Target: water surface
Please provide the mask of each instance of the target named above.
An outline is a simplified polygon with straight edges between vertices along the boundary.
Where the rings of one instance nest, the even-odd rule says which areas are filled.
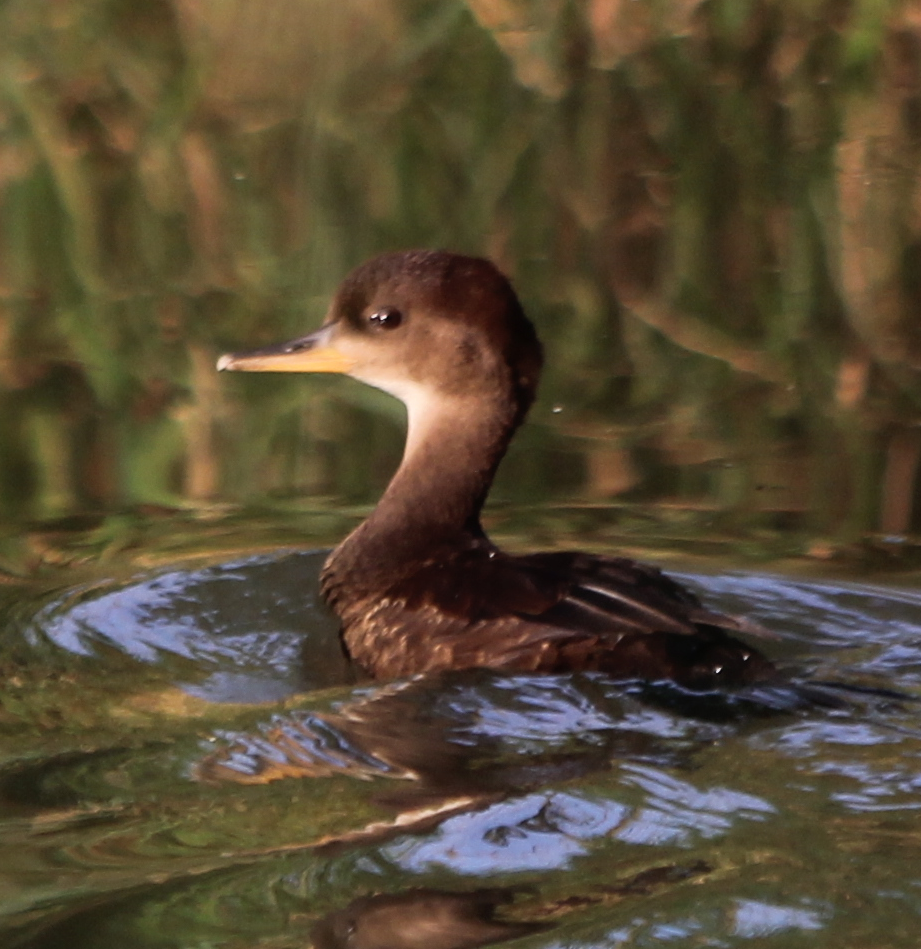
[[[11,947],[376,946],[474,946],[514,940],[521,946],[914,946],[921,912],[921,712],[921,613],[917,591],[889,585],[744,572],[686,573],[682,576],[715,606],[746,612],[780,635],[765,648],[798,680],[831,681],[860,688],[827,705],[791,700],[797,688],[699,701],[673,690],[614,683],[599,676],[502,676],[480,671],[381,685],[360,681],[342,657],[334,624],[316,598],[320,551],[280,549],[112,575],[69,588],[47,588],[6,608],[2,660],[6,673],[0,736],[0,903],[4,944]]]

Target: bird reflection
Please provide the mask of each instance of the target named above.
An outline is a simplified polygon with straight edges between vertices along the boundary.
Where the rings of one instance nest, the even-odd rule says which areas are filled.
[[[425,888],[412,888],[397,894],[379,894],[359,897],[342,910],[334,911],[318,921],[311,934],[314,949],[467,949],[494,944],[553,929],[558,921],[587,907],[612,907],[624,901],[652,895],[662,890],[685,885],[711,873],[714,869],[703,860],[687,864],[667,864],[650,867],[608,886],[596,886],[589,892],[565,895],[554,900],[540,900],[536,892],[526,894],[523,888],[480,889],[469,892],[448,892]],[[528,920],[514,919],[516,913],[531,916]],[[529,899],[520,901],[516,898],[526,895]]]
[[[537,694],[532,697],[526,677],[513,681],[482,671],[433,675],[373,689],[328,712],[292,712],[276,715],[257,732],[239,732],[198,762],[195,772],[200,781],[261,784],[284,778],[345,774],[365,778],[395,778],[410,782],[405,793],[388,792],[388,799],[440,798],[452,795],[501,795],[569,779],[609,767],[612,761],[647,761],[672,765],[684,763],[692,749],[715,738],[715,726],[700,722],[684,722],[677,731],[672,720],[663,721],[663,735],[656,734],[646,718],[644,729],[632,728],[624,709],[637,705],[633,699],[597,693],[593,682],[541,677]]]
[[[507,889],[483,889],[465,893],[444,892],[430,889],[413,889],[394,895],[377,895],[358,898],[343,909],[329,914],[317,923],[311,935],[315,949],[471,949],[503,942],[549,929],[548,924],[505,920],[497,917],[497,910],[513,902],[515,891]]]

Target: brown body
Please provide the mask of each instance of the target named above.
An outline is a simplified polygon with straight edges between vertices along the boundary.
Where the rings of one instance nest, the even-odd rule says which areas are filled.
[[[624,559],[565,552],[513,556],[498,550],[484,534],[478,518],[496,468],[533,399],[542,361],[540,344],[508,281],[488,261],[439,252],[414,251],[375,258],[353,272],[340,287],[323,327],[310,336],[261,351],[222,357],[219,369],[344,372],[395,395],[407,404],[409,428],[403,461],[374,512],[331,553],[322,572],[322,592],[342,622],[343,641],[351,657],[370,674],[382,679],[471,666],[530,672],[597,670],[618,678],[673,681],[698,691],[771,679],[775,669],[766,658],[725,631],[756,632],[756,625],[707,611],[695,596],[654,568]]]
[[[573,553],[554,553],[515,557],[499,553],[492,559],[484,548],[447,552],[419,566],[413,575],[364,593],[333,560],[324,571],[322,589],[342,621],[344,642],[352,658],[377,678],[393,678],[440,670],[481,667],[520,672],[601,671],[619,679],[670,680],[696,691],[736,686],[770,678],[775,670],[761,654],[727,635],[725,628],[745,631],[744,623],[704,610],[694,596],[651,567],[626,560]]]

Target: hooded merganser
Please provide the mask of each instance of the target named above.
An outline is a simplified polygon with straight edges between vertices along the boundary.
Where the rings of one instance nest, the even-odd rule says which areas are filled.
[[[445,252],[416,251],[383,254],[358,267],[342,283],[320,330],[280,345],[220,357],[218,370],[344,373],[398,397],[408,408],[408,431],[403,460],[373,513],[330,553],[321,576],[322,594],[341,621],[343,641],[352,659],[374,678],[394,678],[435,671],[480,667],[516,672],[600,671],[620,679],[670,680],[697,692],[770,680],[776,669],[768,659],[726,632],[758,633],[758,625],[707,610],[695,595],[653,567],[623,558],[571,552],[511,555],[496,548],[480,525],[480,512],[500,459],[533,401],[542,364],[541,345],[508,280],[489,261]]]

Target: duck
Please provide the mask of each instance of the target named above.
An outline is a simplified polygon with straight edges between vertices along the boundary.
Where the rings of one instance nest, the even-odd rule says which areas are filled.
[[[383,390],[406,404],[407,432],[402,460],[372,513],[329,553],[321,572],[320,592],[340,622],[342,642],[351,660],[372,679],[391,680],[479,668],[517,674],[598,672],[618,680],[668,683],[693,692],[723,691],[770,681],[778,672],[772,661],[745,640],[764,631],[756,622],[708,609],[696,594],[652,565],[619,556],[564,550],[510,554],[493,543],[481,524],[481,512],[499,464],[534,400],[543,363],[542,345],[509,279],[489,260],[445,251],[413,250],[380,254],[357,267],[342,280],[320,329],[280,344],[221,356],[218,371],[338,373]]]

